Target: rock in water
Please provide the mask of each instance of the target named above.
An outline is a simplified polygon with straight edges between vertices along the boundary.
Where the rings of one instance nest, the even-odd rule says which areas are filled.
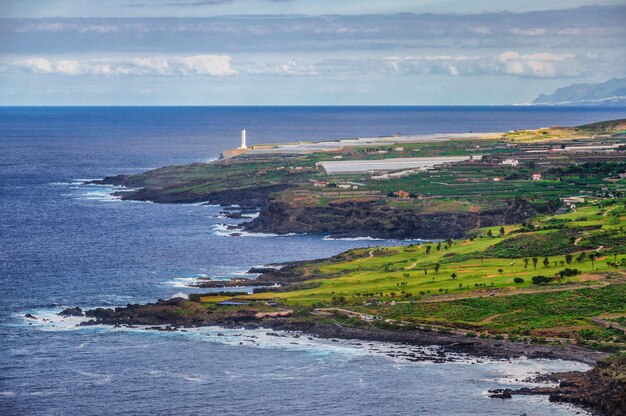
[[[67,317],[70,316],[84,316],[83,311],[78,307],[74,307],[76,308],[67,308],[62,311],[57,315]]]

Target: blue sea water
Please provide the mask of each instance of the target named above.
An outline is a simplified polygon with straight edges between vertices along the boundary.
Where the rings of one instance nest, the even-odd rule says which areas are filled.
[[[199,276],[229,277],[244,273],[249,267],[275,262],[323,257],[366,244],[393,244],[388,241],[325,240],[322,236],[264,236],[226,237],[218,224],[233,221],[217,218],[221,208],[201,205],[166,205],[120,201],[110,196],[111,188],[83,184],[83,180],[142,171],[159,166],[211,160],[222,150],[236,146],[241,128],[247,128],[249,142],[256,143],[382,135],[504,130],[575,124],[626,117],[625,108],[451,107],[312,107],[224,108],[186,107],[43,108],[0,108],[0,415],[200,414],[353,415],[404,414],[437,415],[574,415],[578,410],[550,403],[543,397],[517,397],[507,402],[487,398],[487,389],[521,384],[515,381],[534,371],[585,368],[575,363],[521,359],[505,362],[467,358],[450,364],[413,363],[388,356],[384,351],[397,347],[266,336],[266,332],[227,331],[213,328],[173,334],[106,328],[75,328],[74,321],[53,318],[63,306],[114,306],[151,301],[191,291],[185,284]],[[29,321],[22,316],[27,312],[55,319],[51,322]]]

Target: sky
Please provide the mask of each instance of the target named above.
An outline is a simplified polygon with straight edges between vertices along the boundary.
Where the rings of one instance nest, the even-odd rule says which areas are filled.
[[[529,103],[537,96],[574,83],[593,83],[626,76],[626,0],[522,0],[203,0],[0,0],[0,105],[504,105]]]

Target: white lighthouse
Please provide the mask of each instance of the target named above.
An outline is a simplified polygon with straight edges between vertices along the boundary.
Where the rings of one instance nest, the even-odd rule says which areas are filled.
[[[239,148],[242,149],[247,149],[246,140],[246,131],[245,129],[241,131],[241,144]]]

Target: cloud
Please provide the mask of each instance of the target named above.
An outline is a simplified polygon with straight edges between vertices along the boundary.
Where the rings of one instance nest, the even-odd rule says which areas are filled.
[[[207,50],[233,54],[237,52],[350,51],[381,51],[452,48],[462,50],[472,49],[527,50],[538,49],[545,50],[617,48],[623,50],[623,42],[618,39],[626,38],[626,27],[623,23],[626,15],[626,5],[603,7],[599,6],[531,12],[497,12],[466,14],[435,14],[417,13],[338,15],[227,15],[191,18],[82,18],[0,19],[0,53],[33,54],[105,51],[120,53],[158,53],[197,54]],[[251,7],[250,13],[258,10]]]
[[[506,75],[518,77],[541,78],[570,77],[580,76],[588,72],[588,67],[594,60],[593,55],[586,54],[581,56],[570,54],[538,53],[524,54],[513,51],[507,51],[495,56],[423,56],[387,57],[383,59],[395,72],[403,74],[446,74],[454,76],[463,75],[467,76],[478,75]]]
[[[521,76],[539,77],[576,76],[581,74],[582,68],[578,63],[574,54],[557,54],[547,53],[521,54],[512,51],[508,51],[501,54],[497,57],[497,66],[498,70],[510,75]]]
[[[259,66],[250,68],[245,72],[256,75],[283,75],[290,76],[313,75],[317,75],[318,71],[315,66],[301,63],[295,60],[290,60],[283,64]]]
[[[121,59],[113,59],[109,58],[86,60],[53,60],[41,57],[26,58],[10,62],[7,66],[14,67],[30,73],[43,74],[53,74],[70,76],[87,75],[122,76],[130,75],[143,76],[203,76],[218,77],[235,75],[239,72],[231,67],[231,57],[226,55],[195,55],[182,57],[140,57]]]

